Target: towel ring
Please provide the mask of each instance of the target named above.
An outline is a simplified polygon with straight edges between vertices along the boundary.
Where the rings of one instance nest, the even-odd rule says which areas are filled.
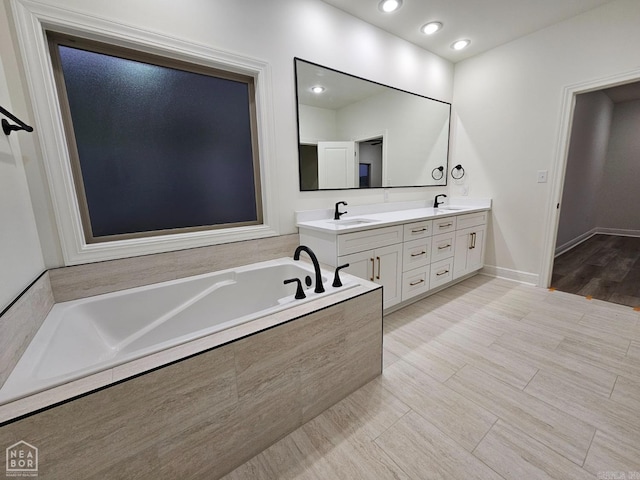
[[[452,170],[451,173],[452,178],[457,180],[463,178],[465,174],[465,171],[461,164],[457,164]],[[457,171],[461,171],[461,175],[460,173],[459,176],[455,176],[453,172],[457,170]]]
[[[444,175],[443,170],[444,172],[444,168],[443,166],[439,166],[439,167],[433,169],[431,173],[433,179],[437,181],[442,179]],[[435,172],[439,172],[439,175],[437,177],[438,173]]]

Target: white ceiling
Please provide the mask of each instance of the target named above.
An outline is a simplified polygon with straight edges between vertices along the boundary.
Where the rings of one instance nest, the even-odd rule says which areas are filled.
[[[613,0],[404,0],[401,9],[391,14],[383,14],[378,8],[379,0],[322,0],[334,6],[455,63],[526,35],[612,1]],[[419,32],[420,27],[431,21],[441,21],[444,25],[442,30],[431,36],[425,36]],[[455,40],[467,38],[471,40],[472,44],[463,51],[455,51],[449,47]]]

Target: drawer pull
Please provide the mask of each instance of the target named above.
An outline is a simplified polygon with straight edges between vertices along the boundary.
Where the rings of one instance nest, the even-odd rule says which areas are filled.
[[[378,273],[376,278],[379,279],[381,278],[381,261],[379,255],[377,258],[376,256],[378,263]]]
[[[427,251],[422,251],[418,253],[413,253],[412,252],[411,257],[416,257],[421,256],[427,253],[425,252]]]
[[[445,224],[441,224],[440,223],[439,228],[443,228],[450,227],[454,224],[452,223],[449,223]]]
[[[371,272],[372,274],[370,278],[371,281],[374,281],[374,277],[375,267],[374,258],[370,258],[372,265],[371,269],[372,268]]]
[[[420,283],[424,283],[424,279],[420,279],[420,280],[413,282],[412,282],[408,285],[413,286],[420,284]]]
[[[436,273],[436,276],[441,276],[446,274],[449,273],[449,270],[446,270]]]
[[[470,234],[470,244],[469,249],[475,249],[476,245],[476,233],[474,232]]]
[[[422,232],[427,231],[427,228],[423,228],[419,229],[413,229],[412,228],[411,233],[418,233]]]
[[[440,250],[445,249],[451,247],[451,244],[446,244],[448,245],[438,246],[439,251]]]

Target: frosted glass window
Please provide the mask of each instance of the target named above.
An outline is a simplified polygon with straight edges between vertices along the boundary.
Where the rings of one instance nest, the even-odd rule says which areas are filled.
[[[262,224],[253,78],[78,39],[50,34],[50,47],[61,100],[77,192],[81,205],[86,241],[93,242],[169,233],[167,232]]]

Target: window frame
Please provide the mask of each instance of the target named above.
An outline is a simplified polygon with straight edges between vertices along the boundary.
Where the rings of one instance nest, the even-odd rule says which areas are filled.
[[[184,233],[256,225],[261,225],[263,220],[260,175],[260,162],[255,95],[256,91],[254,77],[193,63],[139,51],[133,49],[48,30],[46,34],[60,108],[70,160],[70,164],[81,218],[85,241],[89,244],[179,233]],[[244,83],[248,88],[254,183],[254,194],[257,218],[253,221],[154,230],[104,236],[95,236],[92,231],[91,220],[73,124],[59,50],[60,45],[86,51],[198,74]]]
[[[273,118],[273,91],[271,65],[266,61],[179,38],[58,7],[24,0],[10,0],[17,36],[34,113],[35,133],[38,139],[40,154],[38,161],[43,177],[32,179],[44,193],[39,231],[44,250],[48,252],[48,264],[53,266],[74,265],[276,236],[280,234],[274,123]],[[260,158],[260,181],[263,221],[261,225],[254,225],[167,234],[95,243],[86,243],[80,215],[80,207],[75,190],[67,146],[46,35],[46,30],[124,47],[143,52],[251,76],[255,79],[258,134],[257,140]]]

